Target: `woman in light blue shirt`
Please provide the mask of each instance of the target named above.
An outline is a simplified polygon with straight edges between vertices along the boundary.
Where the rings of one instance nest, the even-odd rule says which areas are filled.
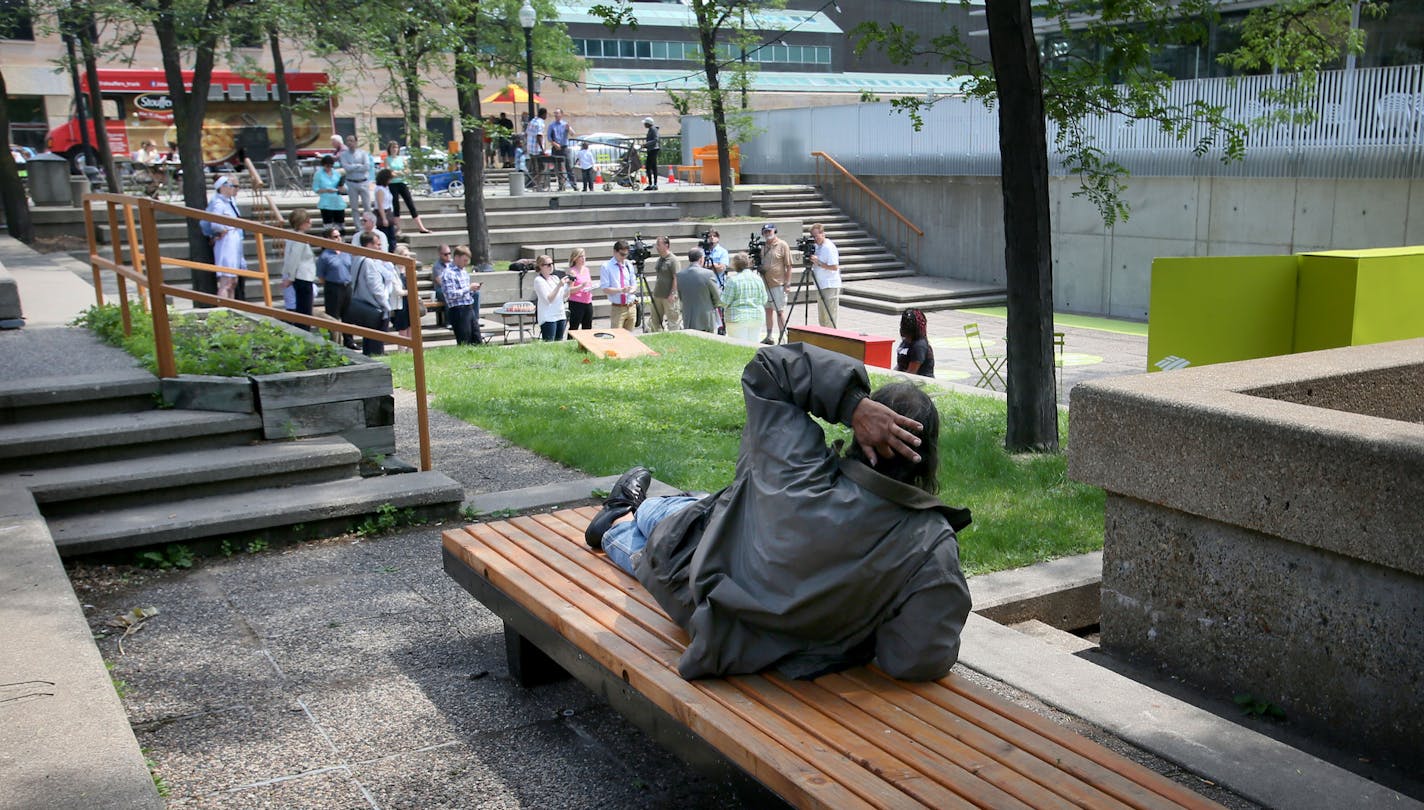
[[[318,206],[324,225],[333,224],[340,226],[344,224],[347,204],[344,194],[344,175],[334,167],[335,160],[328,155],[321,158],[320,167],[313,175],[313,189],[319,196]]]

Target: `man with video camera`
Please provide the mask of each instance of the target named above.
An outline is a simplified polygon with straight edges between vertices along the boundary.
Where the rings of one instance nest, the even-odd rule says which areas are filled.
[[[768,301],[765,308],[766,316],[766,335],[761,342],[767,345],[774,345],[773,335],[784,334],[786,325],[787,287],[794,264],[790,248],[787,243],[779,238],[774,224],[768,223],[761,228],[764,243],[761,249],[761,270],[768,294]],[[773,332],[773,310],[779,332]]]
[[[818,322],[821,327],[835,327],[838,314],[838,300],[842,283],[839,262],[839,253],[835,243],[827,238],[822,224],[816,223],[811,226],[810,233],[815,246],[811,259],[814,274],[820,293],[818,300]]]
[[[700,246],[704,254],[704,266],[713,271],[718,281],[719,286],[723,285],[730,256],[726,248],[720,245],[720,234],[715,228],[704,232]]]

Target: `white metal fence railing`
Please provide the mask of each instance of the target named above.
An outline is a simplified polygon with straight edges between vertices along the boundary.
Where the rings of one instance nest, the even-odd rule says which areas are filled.
[[[1354,178],[1424,178],[1424,65],[1322,72],[1309,105],[1315,119],[1307,124],[1271,121],[1272,108],[1262,101],[1262,92],[1295,80],[1294,76],[1262,76],[1178,81],[1170,88],[1168,103],[1184,105],[1198,99],[1226,108],[1228,117],[1251,125],[1245,160],[1223,164],[1221,143],[1198,158],[1191,150],[1197,133],[1180,142],[1151,121],[1134,121],[1118,114],[1099,116],[1085,122],[1094,144],[1135,175]],[[997,113],[976,101],[957,97],[942,99],[923,112],[923,130],[915,132],[908,117],[884,102],[755,112],[758,135],[740,145],[744,175],[814,175],[812,151],[825,151],[859,175],[997,175],[999,171]],[[709,120],[690,116],[683,121],[684,149],[715,141]],[[1049,122],[1051,172],[1067,174],[1060,158],[1051,152],[1057,129]]]

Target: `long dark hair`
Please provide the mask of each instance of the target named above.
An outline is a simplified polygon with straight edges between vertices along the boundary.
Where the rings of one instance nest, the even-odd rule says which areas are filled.
[[[912,341],[925,338],[927,334],[927,327],[926,316],[920,309],[906,309],[902,314],[900,322],[900,335],[908,341]]]
[[[922,442],[917,449],[921,461],[915,462],[898,455],[889,458],[879,457],[873,466],[875,470],[887,476],[919,488],[930,494],[938,494],[938,443],[940,428],[940,416],[931,398],[917,385],[907,382],[887,384],[872,393],[870,398],[923,425],[923,429],[918,435]],[[869,464],[869,460],[859,445],[852,441],[846,456]]]

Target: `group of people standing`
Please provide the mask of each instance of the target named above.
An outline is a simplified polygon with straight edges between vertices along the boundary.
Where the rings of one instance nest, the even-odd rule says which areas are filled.
[[[401,201],[405,203],[413,222],[421,233],[430,232],[421,219],[406,181],[409,161],[396,140],[388,142],[383,166],[378,169],[376,158],[360,145],[358,137],[332,135],[332,154],[322,156],[319,166],[313,176],[312,187],[317,196],[323,224],[343,226],[349,209],[355,222],[368,213],[376,217],[378,227],[387,235],[388,244],[394,246],[401,215]]]

